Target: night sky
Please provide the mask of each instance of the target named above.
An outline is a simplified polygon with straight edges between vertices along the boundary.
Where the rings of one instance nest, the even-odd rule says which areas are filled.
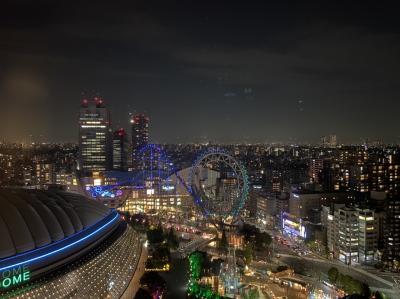
[[[185,143],[210,140],[221,142],[317,142],[322,135],[337,133],[339,142],[359,142],[364,138],[389,142],[399,141],[400,81],[400,30],[398,10],[379,1],[368,4],[364,1],[324,1],[290,4],[284,1],[127,1],[123,3],[116,1],[15,1],[1,1],[0,16],[0,139],[24,141],[31,134],[50,141],[78,141],[77,121],[82,92],[91,93],[95,90],[103,97],[112,114],[113,126],[128,128],[129,112],[147,112],[151,119],[151,138],[153,142]]]

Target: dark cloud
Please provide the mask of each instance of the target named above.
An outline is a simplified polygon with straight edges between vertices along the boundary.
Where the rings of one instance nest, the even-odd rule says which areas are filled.
[[[290,3],[283,1],[273,4],[263,1],[143,1],[117,2],[12,1],[5,2],[0,13],[0,100],[7,104],[1,114],[7,125],[2,127],[0,135],[22,140],[27,134],[43,134],[52,140],[77,140],[77,114],[81,92],[94,89],[102,94],[111,109],[115,126],[128,126],[128,112],[145,111],[151,115],[153,140],[161,142],[185,142],[208,138],[227,142],[293,140],[316,141],[320,135],[336,132],[343,142],[357,141],[361,138],[382,138],[388,141],[398,141],[397,111],[400,107],[398,87],[400,60],[398,56],[400,46],[398,18],[394,9],[385,3],[359,1]],[[34,111],[28,116],[16,109],[19,102],[25,111]],[[250,96],[243,91],[249,88],[253,89]],[[298,102],[299,97],[304,101],[300,110]],[[227,100],[226,94],[236,94]]]

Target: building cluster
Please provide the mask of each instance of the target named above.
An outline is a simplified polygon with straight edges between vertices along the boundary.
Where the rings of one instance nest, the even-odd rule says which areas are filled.
[[[331,147],[323,146],[321,147],[289,147],[281,154],[266,154],[260,168],[264,175],[261,185],[258,180],[252,182],[253,186],[247,206],[248,215],[257,221],[277,227],[290,236],[307,241],[315,241],[325,248],[331,256],[347,264],[384,262],[391,267],[398,267],[400,260],[399,252],[400,248],[400,152],[397,147],[368,148],[364,146]],[[272,188],[270,183],[276,176],[277,172],[281,178],[280,187]],[[272,170],[266,170],[272,165]]]
[[[76,159],[78,151],[77,146],[69,144],[31,144],[27,145],[17,144],[4,144],[0,146],[0,186],[25,186],[31,188],[43,188],[50,185],[65,185],[67,190],[77,185],[77,179],[75,174],[76,164]]]
[[[335,134],[322,138],[322,143],[316,146],[247,144],[220,145],[216,144],[168,144],[159,146],[168,155],[168,161],[163,161],[164,165],[172,165],[184,179],[197,154],[211,146],[218,146],[233,154],[247,168],[251,191],[243,215],[257,222],[281,229],[291,236],[308,241],[317,241],[331,256],[349,264],[382,261],[393,267],[398,267],[400,262],[400,149],[395,146],[338,146]],[[142,171],[144,154],[140,151],[149,143],[149,118],[142,114],[132,115],[130,131],[120,128],[113,128],[110,113],[103,99],[95,97],[81,101],[79,117],[79,146],[38,144],[23,145],[0,144],[0,184],[8,186],[23,185],[38,188],[53,184],[62,185],[68,190],[86,193],[110,207],[131,213],[141,212],[156,213],[163,211],[170,216],[191,219],[193,205],[189,195],[176,176],[166,177],[160,170],[161,153],[154,147],[146,154],[151,156],[151,167],[160,171],[145,173],[152,179],[144,178],[140,188],[133,188],[132,178],[137,178],[135,171]],[[119,186],[112,189],[106,186]]]
[[[109,171],[113,170],[124,171],[137,167],[138,162],[137,159],[138,151],[148,143],[149,135],[149,118],[143,114],[138,114],[133,116],[130,121],[131,125],[131,136],[122,128],[113,129],[110,112],[102,98],[98,97],[92,99],[83,99],[80,110],[79,119],[79,169],[82,174],[86,176],[90,176],[94,173]]]

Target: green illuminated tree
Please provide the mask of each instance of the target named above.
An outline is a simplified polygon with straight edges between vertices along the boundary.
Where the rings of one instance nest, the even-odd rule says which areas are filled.
[[[197,251],[190,254],[189,259],[190,270],[191,278],[192,280],[196,281],[200,279],[202,274],[202,269],[203,263],[204,257],[203,259],[203,254],[198,251]]]

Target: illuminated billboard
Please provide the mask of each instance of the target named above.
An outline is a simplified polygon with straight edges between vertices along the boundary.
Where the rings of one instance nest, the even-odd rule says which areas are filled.
[[[285,213],[282,213],[282,228],[284,233],[291,236],[296,236],[305,239],[307,234],[306,233],[306,229],[303,223],[302,219],[296,217],[288,213],[283,212]]]

